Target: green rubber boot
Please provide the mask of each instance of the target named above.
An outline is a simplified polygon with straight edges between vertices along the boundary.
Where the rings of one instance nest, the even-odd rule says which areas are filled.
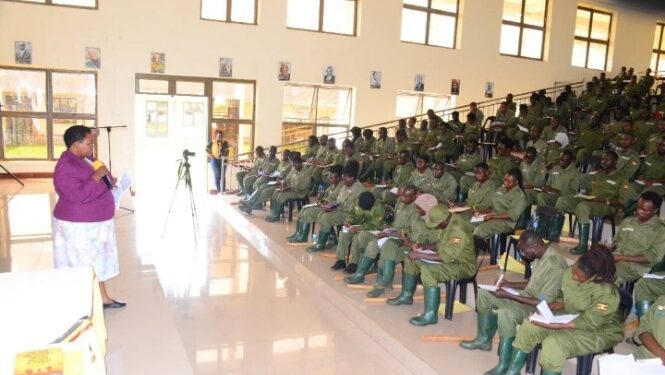
[[[301,220],[298,220],[296,224],[296,231],[292,235],[287,237],[287,241],[291,240],[295,238],[299,237],[302,230],[302,224]]]
[[[559,372],[544,370],[545,369],[541,370],[541,375],[560,375],[563,373]]]
[[[590,224],[579,224],[580,239],[578,245],[570,250],[570,253],[574,255],[580,255],[586,253],[588,250],[588,240],[589,236]]]
[[[330,235],[331,231],[320,230],[318,236],[316,244],[314,246],[307,248],[307,251],[311,253],[322,251],[326,249],[328,239]]]
[[[371,265],[374,261],[373,259],[368,257],[362,256],[356,269],[356,272],[353,274],[344,278],[344,281],[348,284],[359,284],[364,282],[364,276],[368,271]]]
[[[331,233],[328,239],[327,246],[330,247],[335,247],[338,243],[338,239],[336,233],[333,231],[331,231]]]
[[[367,298],[376,298],[380,296],[384,293],[386,289],[392,289],[392,286],[394,277],[395,261],[393,260],[386,260],[382,263],[384,263],[382,277],[378,280],[373,289],[369,291],[366,295]]]
[[[521,370],[524,366],[529,353],[523,352],[519,350],[513,350],[512,357],[509,368],[505,374],[508,375],[521,375]]]
[[[410,323],[419,326],[423,326],[432,324],[436,324],[438,320],[440,300],[440,292],[441,292],[439,287],[424,287],[424,298],[425,312],[409,320]]]
[[[636,314],[638,318],[638,319],[645,315],[653,304],[653,301],[640,301],[635,303]]]
[[[284,202],[280,203],[274,202],[271,206],[271,214],[265,217],[265,220],[269,222],[274,222],[279,221],[284,208]]]
[[[290,243],[303,243],[307,242],[311,225],[310,223],[303,223],[305,222],[301,223],[301,229],[298,236],[295,237],[287,240]]]
[[[508,338],[504,337],[500,337],[499,350],[499,362],[497,366],[490,370],[484,373],[487,375],[504,375],[510,366],[513,352],[512,342],[516,339],[513,337]],[[518,371],[519,374],[519,368]]]
[[[484,351],[490,351],[492,348],[492,341],[497,329],[497,315],[490,312],[479,312],[477,318],[477,335],[473,341],[460,341],[459,346],[468,350],[473,350],[478,349]]]
[[[402,290],[399,296],[395,298],[389,299],[386,302],[387,304],[395,306],[400,305],[413,305],[413,295],[417,286],[417,277],[418,276],[404,273],[402,279]]]

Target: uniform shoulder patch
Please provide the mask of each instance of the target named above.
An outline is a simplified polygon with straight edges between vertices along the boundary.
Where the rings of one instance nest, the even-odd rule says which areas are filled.
[[[601,311],[606,311],[608,310],[608,306],[609,305],[600,303],[595,306],[596,310]]]
[[[453,244],[458,244],[462,242],[462,238],[460,237],[451,237],[450,240]]]

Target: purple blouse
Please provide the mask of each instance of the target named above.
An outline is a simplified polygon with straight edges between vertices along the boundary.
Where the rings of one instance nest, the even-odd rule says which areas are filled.
[[[54,217],[61,220],[73,222],[99,222],[108,220],[114,217],[115,210],[114,197],[103,181],[97,182],[92,178],[94,171],[89,163],[67,150],[62,153],[56,165],[53,178],[55,190],[59,197],[53,212]]]

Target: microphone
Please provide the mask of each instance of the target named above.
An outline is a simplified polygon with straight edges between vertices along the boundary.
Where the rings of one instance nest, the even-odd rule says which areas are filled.
[[[104,163],[99,160],[91,161],[89,159],[85,159],[91,162],[92,166],[95,171],[99,169],[100,168],[104,167]],[[104,175],[102,178],[109,191],[113,189],[113,184],[108,175]]]

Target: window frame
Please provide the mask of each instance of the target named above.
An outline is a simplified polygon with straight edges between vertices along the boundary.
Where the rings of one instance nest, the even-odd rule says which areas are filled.
[[[98,110],[99,106],[98,87],[98,76],[97,71],[91,70],[44,69],[43,68],[12,66],[0,65],[0,70],[30,71],[45,72],[45,91],[46,111],[14,111],[0,110],[0,152],[0,161],[53,161],[58,160],[59,155],[54,155],[54,151],[55,147],[53,142],[54,126],[53,124],[54,120],[77,120],[92,121],[95,128],[97,128]],[[46,158],[6,158],[5,153],[5,137],[3,123],[4,117],[13,118],[19,118],[42,119],[46,121],[46,140],[47,151]],[[53,82],[52,77],[53,73],[80,74],[89,74],[93,76],[95,84],[95,104],[94,113],[75,113],[55,112],[53,106],[54,102],[53,91]],[[95,143],[95,150],[95,154],[97,150],[97,144]]]
[[[456,6],[457,12],[455,13],[431,8],[432,0],[427,0],[429,4],[425,7],[402,2],[402,15],[404,9],[407,9],[426,13],[425,34],[425,42],[423,43],[402,40],[401,35],[400,36],[400,42],[441,48],[452,49],[456,49],[457,45],[460,5],[460,0],[456,0],[457,5]],[[431,15],[432,13],[445,16],[454,17],[455,21],[453,44],[451,47],[429,44],[430,26]]]
[[[313,88],[314,90],[310,104],[310,109],[313,114],[308,121],[287,121],[284,116],[283,105],[284,107],[284,99],[282,99],[282,128],[280,134],[280,139],[283,139],[284,125],[291,126],[297,126],[310,127],[311,131],[311,135],[316,135],[320,128],[342,128],[349,129],[353,122],[353,99],[354,91],[353,87],[347,86],[338,86],[325,84],[293,83],[289,83],[284,86],[300,87]],[[319,92],[321,88],[329,90],[332,89],[348,91],[349,95],[348,97],[349,113],[348,123],[343,124],[325,123],[318,122]]]
[[[658,46],[660,47],[657,49],[652,49],[652,53],[657,55],[656,61],[656,65],[654,67],[653,71],[654,77],[658,77],[665,76],[665,22],[656,22],[656,28],[660,28],[660,36]],[[659,66],[663,67],[662,71],[663,73],[659,75]]]
[[[584,6],[578,6],[576,9],[576,17],[575,21],[577,22],[577,11],[581,10],[590,12],[589,22],[587,32],[587,37],[581,37],[574,34],[574,41],[586,42],[586,53],[584,66],[575,66],[578,67],[595,70],[595,68],[589,68],[588,65],[589,59],[590,43],[595,43],[605,45],[605,56],[604,65],[602,71],[607,71],[607,66],[609,55],[609,50],[611,42],[613,15],[612,13]],[[593,28],[593,18],[595,13],[606,15],[610,17],[607,32],[608,37],[607,41],[592,38],[591,36]]]
[[[241,24],[246,25],[258,25],[257,21],[258,19],[258,0],[252,0],[254,3],[254,18],[253,22],[247,22],[235,21],[231,19],[232,11],[232,4],[233,0],[226,0],[227,6],[226,19],[224,20],[220,19],[208,18],[203,17],[203,2],[208,0],[200,0],[200,19],[206,21],[220,22]]]
[[[505,56],[520,58],[538,61],[544,61],[544,56],[546,35],[548,11],[550,0],[545,0],[545,9],[542,27],[532,25],[524,23],[526,4],[527,0],[521,0],[522,3],[520,17],[520,21],[518,22],[503,19],[503,13],[502,16],[502,25],[507,25],[517,27],[519,28],[518,46],[518,50],[517,54],[500,53],[500,55]],[[525,27],[527,29],[542,31],[540,58],[535,58],[522,55],[522,42]]]
[[[328,34],[336,35],[353,37],[357,37],[358,17],[358,0],[346,0],[354,2],[354,20],[353,33],[349,34],[336,32],[326,31],[323,30],[324,10],[326,0],[319,0],[320,2],[319,6],[318,25],[318,29],[309,29],[290,26],[287,23],[286,28],[290,30],[297,30]],[[287,1],[287,9],[288,7],[288,0]]]
[[[95,0],[95,7],[89,6],[74,5],[62,4],[54,4],[52,0],[44,0],[44,3],[34,2],[35,1],[17,0],[0,0],[1,1],[13,2],[18,3],[37,5],[46,6],[52,6],[70,8],[82,9],[91,10],[99,10],[99,0]]]
[[[430,108],[424,109],[424,102],[426,97],[433,98],[446,98],[448,101],[448,106],[443,111],[453,108],[454,104],[450,104],[454,102],[453,100],[454,96],[449,94],[445,94],[422,92],[416,91],[402,90],[398,90],[395,97],[395,111],[397,112],[397,108],[399,97],[402,96],[406,97],[408,96],[413,97],[417,97],[417,107],[414,111],[416,112],[405,117],[409,117],[419,116],[426,112]],[[399,114],[395,112],[395,118],[406,118],[403,116],[399,116]],[[439,111],[439,109],[434,109],[435,112]]]

